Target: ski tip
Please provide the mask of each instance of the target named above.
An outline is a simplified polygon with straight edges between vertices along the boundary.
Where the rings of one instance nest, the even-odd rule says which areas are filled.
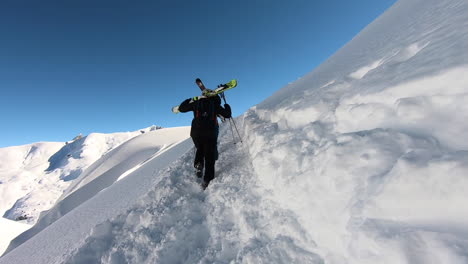
[[[236,87],[237,85],[238,84],[236,79],[232,79],[231,81],[225,84],[229,89],[232,88]]]
[[[196,82],[197,85],[203,92],[206,88],[203,83],[198,77],[195,82]]]

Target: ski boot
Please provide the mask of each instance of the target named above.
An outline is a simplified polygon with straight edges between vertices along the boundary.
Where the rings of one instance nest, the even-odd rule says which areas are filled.
[[[194,166],[196,171],[196,175],[198,178],[202,178],[203,174],[203,164],[201,163],[196,163]]]

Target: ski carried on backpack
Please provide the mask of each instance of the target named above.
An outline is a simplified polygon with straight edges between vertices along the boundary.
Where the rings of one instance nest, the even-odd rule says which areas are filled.
[[[233,88],[237,87],[237,80],[234,79],[229,82],[225,84],[219,85],[217,89],[213,90],[210,90],[205,87],[202,81],[198,78],[197,78],[195,82],[202,91],[202,95],[200,96],[193,97],[192,101],[193,99],[194,101],[202,99],[215,96]],[[179,114],[179,106],[175,106],[172,108],[172,112],[177,114],[178,112]]]

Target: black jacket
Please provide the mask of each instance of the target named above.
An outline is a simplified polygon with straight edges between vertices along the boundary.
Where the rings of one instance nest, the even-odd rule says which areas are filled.
[[[217,137],[219,127],[217,119],[217,115],[220,115],[226,118],[230,118],[232,113],[229,105],[225,103],[224,108],[221,105],[221,100],[219,96],[212,96],[214,97],[203,98],[198,100],[188,99],[182,102],[179,107],[179,112],[186,112],[193,111],[194,115],[194,119],[192,120],[191,133],[190,132],[191,137]]]

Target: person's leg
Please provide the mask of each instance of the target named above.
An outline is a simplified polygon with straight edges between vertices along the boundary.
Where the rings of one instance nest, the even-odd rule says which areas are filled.
[[[217,144],[217,139],[215,138],[207,138],[204,143],[205,155],[205,169],[204,180],[206,184],[207,186],[211,180],[214,179],[215,175],[215,163]]]
[[[202,177],[204,165],[204,153],[205,151],[203,142],[204,141],[199,138],[192,138],[196,148],[196,152],[194,161],[194,165],[198,177]]]
[[[218,146],[218,140],[219,130],[219,126],[216,126],[216,142],[215,149],[214,160],[217,161],[218,159],[219,154],[218,151],[217,144]]]

